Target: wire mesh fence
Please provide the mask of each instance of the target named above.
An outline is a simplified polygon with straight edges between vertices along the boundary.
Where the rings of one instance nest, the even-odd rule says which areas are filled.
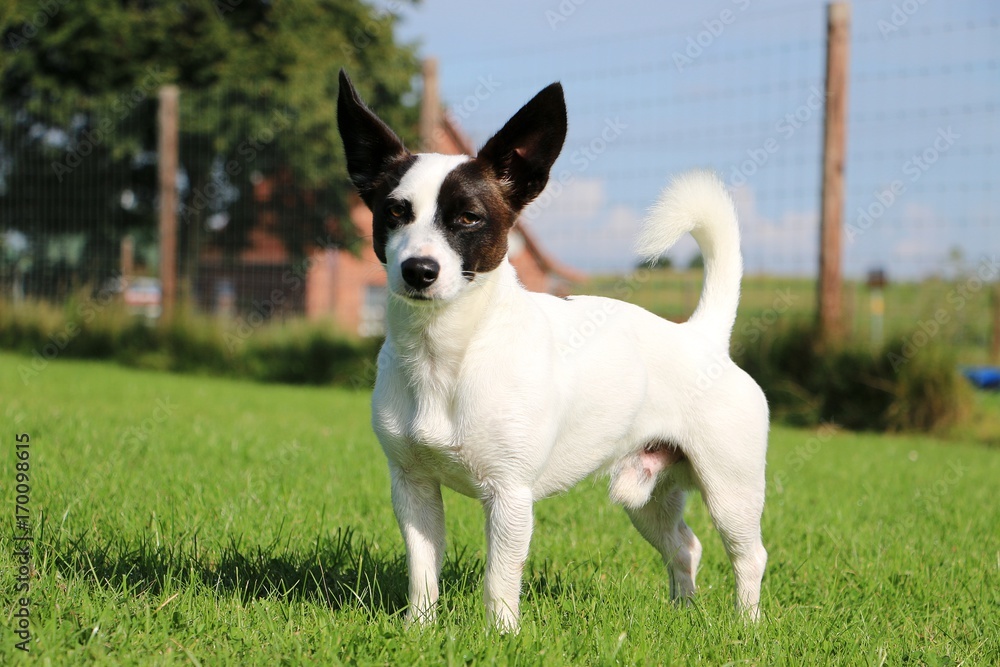
[[[539,238],[571,263],[598,274],[631,272],[630,293],[653,310],[675,318],[685,318],[697,302],[699,276],[684,273],[648,275],[631,270],[630,243],[641,219],[670,175],[696,166],[715,169],[732,189],[740,214],[746,270],[740,319],[749,332],[766,325],[757,318],[780,311],[812,320],[816,302],[825,86],[826,7],[813,3],[759,11],[748,2],[732,2],[686,25],[508,52],[501,50],[465,55],[445,71],[445,99],[478,144],[503,124],[510,100],[527,99],[539,85],[531,73],[556,49],[573,51],[581,66],[558,74],[566,87],[571,121],[567,147],[553,171],[556,182],[526,216]],[[914,3],[853,3],[851,24],[843,244],[845,320],[850,335],[859,340],[877,340],[928,328],[960,350],[967,361],[983,361],[988,356],[995,324],[1000,223],[995,202],[1000,174],[992,165],[1000,138],[998,72],[1000,68],[1000,13],[983,5],[945,21]],[[697,251],[689,239],[668,255],[675,270],[698,263]],[[488,102],[477,99],[476,81],[492,81],[494,93]],[[499,65],[526,73],[522,79],[499,77]],[[609,53],[609,67],[592,63]],[[612,291],[615,279],[601,283]]]
[[[671,318],[686,318],[696,303],[700,282],[697,249],[688,239],[667,256],[672,269],[636,271],[630,245],[642,217],[670,175],[695,167],[714,168],[731,188],[740,214],[747,274],[739,328],[751,334],[782,318],[812,319],[815,315],[824,103],[825,13],[819,4],[759,10],[740,0],[698,22],[516,51],[486,50],[441,62],[443,99],[450,122],[480,146],[539,86],[532,66],[555,51],[579,53],[579,65],[560,72],[569,104],[570,132],[545,194],[522,216],[526,231],[547,256],[590,275],[577,287],[626,297]],[[893,5],[857,3],[852,20],[844,231],[845,312],[849,334],[861,341],[928,330],[962,351],[963,361],[986,360],[995,331],[1000,225],[996,204],[1000,54],[1000,11],[987,6],[969,20],[942,21],[921,11],[919,3]],[[297,106],[334,101],[277,99],[264,85],[236,94],[180,94],[177,234],[179,289],[194,309],[223,316],[304,317],[354,310],[345,328],[377,334],[373,313],[383,301],[376,262],[363,254],[365,231],[356,224],[346,179],[319,178],[306,166],[341,148],[329,135],[312,136],[294,123]],[[42,299],[59,303],[78,290],[145,276],[154,301],[159,268],[157,118],[158,72],[151,71],[143,84],[113,100],[63,113],[0,102],[0,303]],[[524,72],[523,77],[495,76],[499,62]],[[599,53],[615,53],[603,65]]]

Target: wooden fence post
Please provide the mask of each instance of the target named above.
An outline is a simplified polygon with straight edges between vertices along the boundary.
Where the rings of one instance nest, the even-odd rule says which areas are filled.
[[[134,239],[131,234],[127,234],[121,238],[120,247],[120,268],[121,280],[124,286],[123,289],[131,283],[134,277],[134,258],[135,254],[134,249]]]
[[[817,320],[820,345],[840,340],[844,334],[842,284],[842,261],[844,190],[844,170],[846,155],[846,131],[850,22],[850,5],[846,2],[832,2],[828,7],[826,82],[820,236],[819,276],[817,290]]]
[[[162,312],[160,320],[166,326],[172,322],[176,306],[177,282],[177,221],[178,197],[176,180],[179,161],[178,150],[179,113],[178,109],[179,89],[173,85],[166,85],[159,90],[158,129],[159,226],[159,244],[160,248],[159,267]]]

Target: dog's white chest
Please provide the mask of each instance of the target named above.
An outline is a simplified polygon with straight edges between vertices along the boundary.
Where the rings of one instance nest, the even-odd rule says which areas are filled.
[[[475,472],[477,466],[470,458],[471,450],[464,444],[464,437],[451,396],[447,393],[430,390],[418,391],[391,369],[380,373],[373,399],[373,425],[386,455],[394,465],[414,472],[419,471],[465,495],[476,496],[481,481]]]
[[[449,400],[442,396],[416,396],[409,387],[400,387],[397,382],[377,383],[373,403],[373,421],[380,438],[408,443],[415,443],[441,450],[453,450],[459,448],[460,442]]]

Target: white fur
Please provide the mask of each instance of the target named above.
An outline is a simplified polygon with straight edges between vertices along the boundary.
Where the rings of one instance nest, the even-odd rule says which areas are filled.
[[[469,160],[469,156],[461,155],[420,154],[392,193],[393,198],[409,201],[413,211],[414,219],[391,234],[386,245],[386,266],[390,291],[396,294],[404,293],[405,287],[401,271],[401,262],[413,257],[433,257],[440,263],[440,275],[425,293],[428,298],[445,299],[453,298],[464,286],[465,280],[461,275],[462,259],[450,247],[434,222],[437,206],[437,195],[444,178],[458,165]]]
[[[665,190],[647,218],[636,245],[637,254],[652,262],[686,233],[691,233],[697,242],[705,262],[706,276],[701,301],[688,323],[702,328],[710,336],[724,335],[727,347],[737,310],[742,272],[742,257],[740,251],[740,238],[735,207],[723,184],[713,172],[693,171],[680,176]]]
[[[666,321],[634,305],[600,297],[559,298],[525,291],[506,259],[496,270],[445,289],[448,297],[417,303],[398,298],[389,299],[386,341],[379,355],[372,423],[390,464],[393,504],[407,548],[410,578],[410,619],[433,619],[446,538],[440,484],[480,500],[486,513],[487,549],[485,600],[490,621],[504,631],[518,628],[520,582],[532,533],[532,502],[567,489],[594,472],[611,475],[611,495],[624,506],[637,529],[661,554],[670,571],[672,596],[682,599],[693,595],[701,545],[682,519],[686,490],[699,488],[734,565],[738,608],[756,619],[766,554],[760,535],[769,411],[763,393],[750,377],[728,359],[728,341],[738,299],[741,270],[738,230],[732,204],[719,180],[698,172],[681,178],[666,191],[647,222],[639,246],[646,257],[656,257],[688,230],[701,244],[708,276],[697,314],[685,325]],[[400,262],[411,249],[446,263],[454,261],[431,234],[423,242],[415,229],[390,233],[387,266],[392,286]],[[443,161],[422,155],[400,184],[419,204],[418,221],[429,215],[441,180],[429,166]],[[686,458],[673,466],[664,452],[645,450],[652,443],[673,443]]]

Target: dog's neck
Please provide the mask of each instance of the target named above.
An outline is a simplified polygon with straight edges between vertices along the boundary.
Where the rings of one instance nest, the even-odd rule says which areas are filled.
[[[475,277],[478,284],[449,303],[412,303],[390,295],[387,310],[387,341],[391,344],[401,368],[413,382],[420,382],[428,372],[438,376],[453,378],[457,374],[467,351],[488,318],[498,313],[507,312],[523,291],[511,264],[506,259],[493,272]]]

